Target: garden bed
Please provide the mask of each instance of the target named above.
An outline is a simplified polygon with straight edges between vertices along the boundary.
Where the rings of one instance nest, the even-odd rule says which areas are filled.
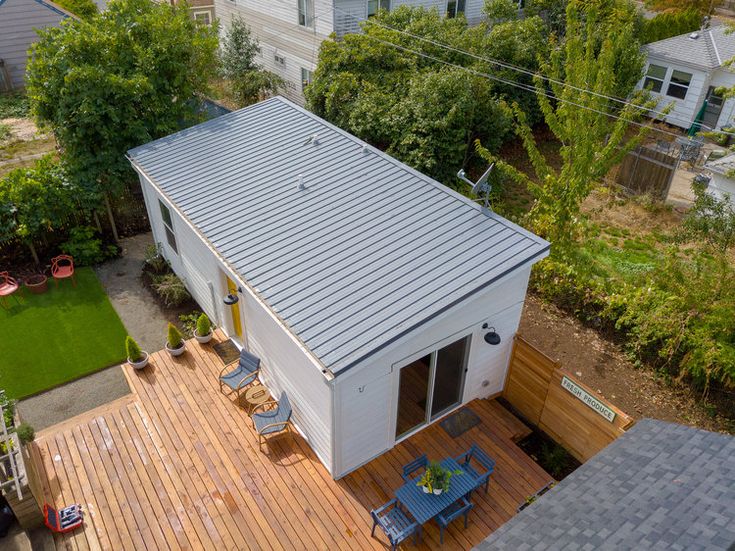
[[[543,432],[536,428],[532,428],[532,433],[517,443],[520,448],[548,473],[558,481],[563,479],[577,469],[581,464],[578,460],[573,457],[567,450],[556,442]]]

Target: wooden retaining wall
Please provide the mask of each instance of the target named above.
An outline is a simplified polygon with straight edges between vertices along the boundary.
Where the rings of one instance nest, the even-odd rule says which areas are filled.
[[[633,419],[568,372],[559,364],[534,347],[518,335],[515,340],[503,396],[527,421],[537,426],[563,446],[580,461],[584,462],[613,441],[633,424]],[[561,384],[564,377],[566,386],[574,388],[579,395],[587,398],[588,404]],[[600,410],[613,417],[612,421],[600,414]]]

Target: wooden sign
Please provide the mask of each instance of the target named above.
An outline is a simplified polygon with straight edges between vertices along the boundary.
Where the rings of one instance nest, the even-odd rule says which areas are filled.
[[[561,381],[561,386],[605,419],[612,423],[615,419],[616,413],[599,400],[578,385],[573,381],[564,375]]]

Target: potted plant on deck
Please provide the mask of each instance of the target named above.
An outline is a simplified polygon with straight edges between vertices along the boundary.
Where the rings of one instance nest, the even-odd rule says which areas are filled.
[[[212,338],[213,334],[211,323],[207,315],[203,313],[197,318],[194,334],[194,336],[200,344],[205,344],[209,342]]]
[[[185,343],[181,331],[173,324],[169,322],[168,327],[168,335],[165,347],[169,354],[173,357],[177,357],[184,353],[185,349]]]
[[[149,354],[146,352],[141,350],[138,344],[131,336],[127,336],[125,343],[127,355],[127,361],[134,369],[139,370],[144,368],[148,364],[149,358]]]
[[[435,495],[439,495],[444,492],[449,490],[451,478],[453,474],[460,474],[462,471],[452,471],[443,467],[439,462],[431,462],[417,484],[417,486],[421,487],[425,493],[432,493]]]

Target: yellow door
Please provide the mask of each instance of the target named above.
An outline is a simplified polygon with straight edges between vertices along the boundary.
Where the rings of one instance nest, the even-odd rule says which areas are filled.
[[[233,327],[238,337],[242,340],[242,327],[240,313],[239,303],[240,302],[230,305]],[[237,289],[237,285],[228,277],[226,277],[227,283],[228,292],[234,296],[238,296]]]

